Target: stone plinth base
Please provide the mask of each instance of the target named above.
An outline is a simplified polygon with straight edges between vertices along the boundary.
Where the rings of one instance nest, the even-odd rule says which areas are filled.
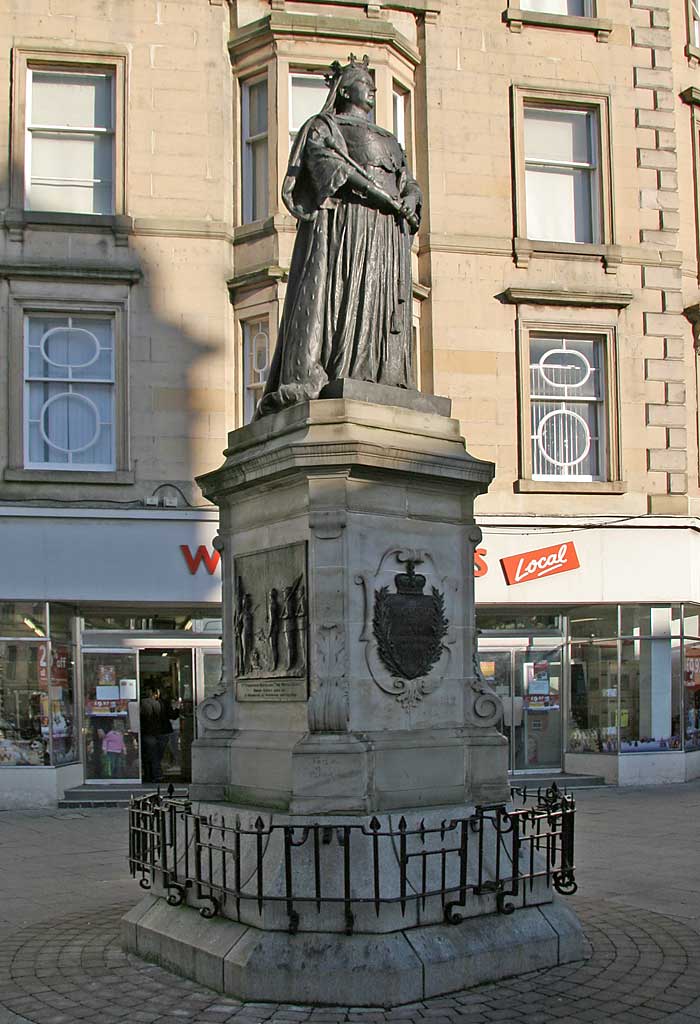
[[[386,935],[315,933],[290,934],[278,931],[264,931],[220,917],[205,920],[193,907],[170,907],[162,897],[146,896],[121,922],[125,948],[141,957],[223,993],[245,1000],[327,1005],[392,1007],[584,958],[589,954],[577,917],[559,902],[521,909],[509,916],[496,914],[469,919],[457,925],[440,924],[397,931]]]

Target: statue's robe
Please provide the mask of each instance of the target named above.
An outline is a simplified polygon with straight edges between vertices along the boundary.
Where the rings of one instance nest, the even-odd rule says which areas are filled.
[[[295,140],[282,193],[285,204],[299,221],[278,339],[258,417],[306,399],[317,398],[325,383],[344,377],[407,388],[415,387],[412,358],[411,236],[405,219],[377,209],[348,185],[349,157],[395,200],[414,194],[420,216],[421,191],[407,169],[405,153],[393,134],[359,117],[325,112],[308,120]]]

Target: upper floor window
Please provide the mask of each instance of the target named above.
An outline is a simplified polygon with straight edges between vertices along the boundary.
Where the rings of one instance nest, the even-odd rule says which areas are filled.
[[[244,408],[243,412],[245,424],[252,421],[257,404],[261,398],[270,368],[271,354],[269,318],[264,317],[242,321],[243,349]]]
[[[593,0],[520,0],[520,10],[565,16],[592,17],[596,15]]]
[[[115,363],[113,318],[102,316],[33,314],[25,316],[24,428],[25,468],[115,470]]]
[[[323,75],[297,72],[292,72],[289,77],[289,131],[290,149],[299,130],[307,120],[320,111],[328,96],[328,90]]]
[[[248,223],[266,218],[269,210],[268,133],[268,87],[267,78],[243,83],[242,90],[242,208],[243,222]]]
[[[608,474],[606,424],[605,338],[573,334],[565,337],[531,332],[529,346],[529,378],[532,480],[554,479],[586,481],[606,480]]]
[[[54,54],[15,47],[12,56],[11,206],[16,210],[25,210],[27,219],[50,219],[54,214],[97,217],[123,214],[126,207],[124,161],[126,57],[72,52]]]
[[[97,214],[114,213],[114,79],[112,73],[55,69],[41,69],[29,67],[27,74],[25,173],[25,208],[32,210]]]
[[[392,98],[393,132],[403,148],[407,148],[408,107],[409,93],[395,82],[392,89]]]
[[[524,113],[525,184],[527,237],[547,241],[597,243],[601,240],[599,149],[599,129],[597,111],[591,109],[526,105]]]

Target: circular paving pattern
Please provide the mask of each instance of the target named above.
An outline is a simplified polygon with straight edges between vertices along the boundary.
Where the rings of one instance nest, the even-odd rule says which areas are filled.
[[[391,1010],[311,1007],[240,1002],[214,993],[122,951],[119,940],[119,919],[132,904],[89,915],[83,913],[17,930],[0,941],[0,1024],[106,1024],[121,1021],[143,1024],[193,1024],[318,1021],[374,1024],[389,1021],[479,1024],[498,1021],[515,1024],[545,1024],[550,1021],[583,1024],[612,1021],[616,1024],[638,1024],[658,1020],[673,1024],[700,1020],[700,986],[696,977],[700,956],[700,935],[680,920],[609,902],[592,902],[577,898],[570,902],[581,918],[592,950],[591,958],[584,962],[528,973],[517,978]]]

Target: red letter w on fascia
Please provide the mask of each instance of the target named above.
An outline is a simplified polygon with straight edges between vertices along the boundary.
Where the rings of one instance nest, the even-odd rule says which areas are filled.
[[[215,550],[210,554],[205,545],[200,545],[193,556],[188,545],[179,545],[181,550],[187,563],[190,573],[194,575],[203,561],[209,574],[213,575],[220,561],[220,556],[219,552]]]

